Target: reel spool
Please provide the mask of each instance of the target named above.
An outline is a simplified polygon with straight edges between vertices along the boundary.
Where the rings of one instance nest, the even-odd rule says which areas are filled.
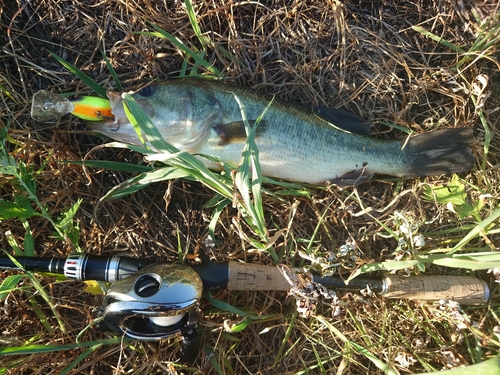
[[[198,308],[203,289],[203,284],[201,278],[191,267],[177,264],[152,264],[143,268],[131,276],[115,283],[108,290],[103,300],[101,307],[104,329],[138,340],[156,341],[178,335],[182,335],[181,354],[185,357],[189,357],[196,342],[196,334],[193,327],[199,322]]]

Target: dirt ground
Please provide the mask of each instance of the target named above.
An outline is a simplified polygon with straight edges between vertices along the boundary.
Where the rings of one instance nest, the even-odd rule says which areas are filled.
[[[124,149],[94,149],[106,140],[90,132],[84,122],[69,115],[53,121],[37,122],[29,118],[32,94],[42,89],[60,93],[95,94],[48,53],[59,55],[108,89],[117,89],[102,55],[106,55],[127,91],[153,80],[165,80],[180,74],[186,60],[189,73],[195,64],[168,40],[137,33],[158,26],[192,49],[207,51],[203,57],[231,81],[298,103],[336,107],[348,110],[374,123],[375,136],[389,139],[404,134],[383,124],[389,123],[418,133],[446,127],[474,127],[476,141],[473,147],[477,160],[476,171],[459,175],[469,184],[468,199],[472,203],[487,194],[498,197],[498,110],[500,101],[497,47],[482,47],[467,55],[420,33],[415,25],[464,50],[472,49],[486,22],[500,22],[500,7],[496,1],[344,1],[325,0],[233,1],[228,0],[192,1],[199,26],[208,43],[204,47],[191,26],[184,1],[124,0],[7,0],[0,4],[0,125],[8,131],[7,151],[34,169],[37,196],[54,219],[82,198],[75,220],[79,228],[78,245],[93,254],[122,254],[171,261],[178,259],[180,249],[193,254],[204,246],[213,209],[206,205],[215,194],[201,184],[184,180],[157,183],[125,198],[107,201],[94,210],[99,199],[134,173],[85,167],[66,161],[97,160],[143,163],[143,156]],[[278,292],[214,292],[214,298],[269,318],[254,322],[241,332],[229,333],[224,328],[242,319],[230,312],[220,311],[203,298],[198,359],[188,367],[177,362],[178,339],[161,342],[103,345],[88,352],[83,348],[0,357],[6,374],[58,374],[74,363],[67,373],[90,374],[173,374],[177,373],[224,374],[374,374],[383,372],[370,355],[397,373],[418,373],[470,364],[489,357],[498,349],[482,342],[469,331],[461,331],[434,306],[420,302],[363,298],[358,293],[338,292],[346,307],[341,316],[332,316],[332,307],[320,304],[310,319],[297,316],[294,299]],[[311,240],[316,251],[335,249],[352,240],[356,245],[356,261],[344,267],[347,275],[362,264],[390,259],[398,243],[386,230],[397,230],[397,212],[419,225],[429,248],[454,246],[476,222],[470,217],[460,219],[444,205],[421,198],[425,184],[439,185],[449,181],[449,175],[404,181],[388,178],[366,183],[355,189],[311,188],[302,197],[279,194],[284,188],[268,186],[275,195],[265,197],[264,208],[270,236],[281,233],[275,245],[283,264],[297,265],[302,261],[297,251],[306,248]],[[62,332],[49,308],[27,284],[23,284],[0,305],[1,347],[75,344],[77,337],[96,317],[102,296],[85,293],[83,284],[39,276],[62,318],[67,332]],[[211,259],[273,264],[268,254],[256,250],[235,225],[243,220],[235,208],[226,208],[221,214],[215,232],[218,247],[208,250]],[[46,218],[29,218],[37,256],[65,256],[76,249],[57,237]],[[467,314],[484,337],[492,337],[498,303],[467,309]],[[26,230],[21,219],[0,221],[0,247],[12,253],[6,232],[22,246]],[[0,198],[11,202],[20,191],[10,175],[1,175]],[[472,241],[467,246],[498,251],[498,231]],[[78,342],[98,341],[108,337],[105,333],[89,328],[78,338]],[[460,272],[430,265],[425,272],[437,274]],[[486,160],[483,152],[488,130],[492,139]],[[496,198],[487,198],[487,210],[499,209]],[[491,275],[484,271],[472,273],[492,284]],[[342,335],[332,335],[327,324],[334,325]],[[39,308],[53,331],[41,322]],[[356,344],[368,349],[369,356],[356,349]],[[489,129],[483,127],[480,116],[484,116]],[[485,78],[490,83],[481,90]]]

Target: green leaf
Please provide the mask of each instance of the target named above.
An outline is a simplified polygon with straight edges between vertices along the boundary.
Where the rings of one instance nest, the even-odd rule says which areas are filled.
[[[452,179],[446,186],[442,186],[434,187],[430,185],[424,186],[423,198],[429,201],[434,202],[434,200],[441,204],[451,203],[455,205],[461,205],[466,203],[465,185],[462,183],[457,175],[453,175]]]
[[[166,150],[171,153],[179,153],[179,150],[167,143],[164,139],[154,124],[145,113],[129,92],[122,95],[125,104],[124,108],[128,118],[134,127],[141,142],[145,145],[145,141],[143,138],[143,132],[146,136],[146,140],[157,150]]]
[[[57,224],[63,231],[64,232],[68,232],[73,227],[73,223],[74,217],[81,204],[84,200],[80,198],[71,207],[62,213],[60,218]]]
[[[129,179],[115,186],[109,191],[99,200],[99,204],[111,199],[118,199],[136,192],[146,187],[152,183],[181,178],[189,178],[190,174],[178,168],[171,166],[166,166],[155,170],[143,173],[135,177]]]
[[[110,145],[125,147],[144,153],[148,154],[146,159],[151,158],[151,160],[168,160],[169,164],[173,165],[189,173],[192,178],[203,183],[206,186],[227,198],[232,199],[232,186],[229,182],[228,178],[215,174],[207,168],[201,160],[187,152],[182,152],[165,141],[154,124],[135,101],[133,97],[128,94],[123,94],[124,100],[130,112],[132,123],[136,128],[137,135],[141,137],[143,133],[146,137],[146,140],[157,150],[153,151],[145,147],[129,146],[119,143],[111,143]],[[174,154],[175,158],[170,157],[169,154]]]
[[[406,261],[397,261],[389,262],[391,261],[372,263],[363,265],[352,274],[351,274],[347,280],[347,284],[351,280],[358,276],[362,274],[381,271],[392,271],[410,268],[418,264],[418,260],[408,260]]]
[[[247,316],[238,323],[236,324],[232,324],[230,328],[231,329],[231,333],[235,333],[243,331],[251,322],[252,320],[251,318]]]
[[[17,163],[18,172],[16,175],[21,183],[23,188],[27,191],[30,199],[37,202],[36,191],[36,180],[34,176],[34,169],[32,165],[28,166],[20,159]]]
[[[62,213],[59,219],[55,224],[57,228],[57,233],[61,240],[69,239],[72,244],[77,252],[81,251],[79,244],[78,245],[79,239],[80,229],[77,221],[74,220],[74,217],[81,204],[83,201],[83,199],[79,199],[76,203]]]
[[[248,313],[235,307],[212,297],[212,293],[209,291],[207,291],[203,293],[204,297],[214,306],[222,310],[224,310],[242,317],[247,317]]]
[[[447,371],[443,371],[428,373],[425,375],[469,375],[473,374],[484,375],[496,375],[500,374],[500,354],[494,357],[480,363]]]
[[[14,251],[15,255],[18,256],[24,256],[24,254],[19,245],[16,239],[13,235],[10,230],[6,232],[5,231],[5,236],[7,240],[7,241]],[[8,256],[10,255],[8,254],[7,254]],[[18,266],[17,263],[16,266]]]
[[[251,128],[247,119],[245,106],[235,94],[234,96],[239,106],[247,135],[247,139],[242,154],[242,160],[235,175],[235,183],[243,199],[243,201],[252,219],[249,224],[252,225],[258,234],[264,237],[267,231],[265,225],[262,203],[261,193],[262,177],[261,179],[260,165],[258,159],[258,149],[255,143],[255,136],[259,121]],[[249,195],[252,191],[252,197]]]
[[[7,276],[0,285],[0,302],[2,302],[6,297],[16,286],[25,276],[26,275],[20,274],[16,275]]]
[[[390,261],[373,263],[364,265],[357,270],[348,278],[347,282],[362,274],[380,271],[391,271],[409,268],[416,266],[421,268],[427,264],[432,264],[455,268],[463,268],[471,270],[483,270],[493,268],[500,268],[500,253],[496,252],[475,253],[461,254],[453,254],[453,248],[446,254],[435,254],[429,255],[421,254],[416,256],[416,259],[404,261]]]
[[[22,221],[25,231],[24,242],[23,244],[24,254],[31,257],[35,256],[34,239],[28,221],[24,220]]]
[[[71,370],[83,360],[103,345],[99,343],[100,344],[97,344],[93,345],[82,353],[73,361],[64,368],[59,374],[60,375],[64,375],[68,374]]]
[[[454,209],[457,214],[460,218],[465,218],[469,216],[477,213],[475,207],[471,205],[468,203],[464,203],[460,205],[457,205]]]
[[[316,319],[329,329],[331,333],[337,337],[342,341],[347,344],[360,354],[364,356],[374,364],[378,368],[385,374],[394,375],[399,374],[393,369],[385,363],[380,360],[366,348],[350,340],[339,330],[332,324],[328,320],[321,316],[317,316]]]
[[[209,234],[211,238],[214,242],[215,246],[219,247],[220,246],[217,242],[215,236],[215,229],[220,216],[223,211],[231,202],[229,199],[221,197],[220,195],[216,195],[211,201],[215,199],[216,198],[218,202],[215,206],[212,215],[212,217],[208,226]],[[205,205],[208,206],[208,203]]]
[[[210,42],[208,38],[202,34],[201,29],[197,21],[196,14],[192,3],[190,0],[186,0],[184,1],[186,8],[186,9],[190,22],[193,31],[197,37],[203,48],[205,48]]]
[[[12,218],[23,219],[27,219],[35,216],[39,216],[39,213],[35,210],[33,208],[28,198],[21,196],[17,196],[14,198],[14,202],[0,200],[0,220],[7,220]]]
[[[461,249],[465,245],[472,239],[478,236],[489,227],[495,223],[498,218],[500,218],[500,208],[497,208],[492,214],[482,221],[476,226],[465,236],[458,242],[450,252],[453,253]]]
[[[480,253],[478,254],[468,255],[460,254],[438,255],[432,255],[428,256],[427,262],[438,265],[455,268],[462,268],[472,270],[484,270],[492,268],[500,268],[500,253]]]

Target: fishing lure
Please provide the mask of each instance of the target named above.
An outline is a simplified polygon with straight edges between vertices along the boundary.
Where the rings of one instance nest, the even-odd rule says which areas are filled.
[[[31,116],[34,120],[41,121],[59,118],[69,113],[84,120],[91,121],[112,120],[114,116],[111,111],[110,103],[108,99],[90,96],[82,96],[72,100],[66,98],[51,92],[42,89],[33,96],[31,111]]]

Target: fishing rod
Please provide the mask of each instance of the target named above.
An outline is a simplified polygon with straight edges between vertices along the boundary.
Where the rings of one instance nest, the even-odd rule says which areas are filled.
[[[451,298],[465,305],[477,305],[486,302],[489,297],[489,289],[484,281],[469,276],[412,276],[408,277],[387,274],[380,278],[366,278],[358,277],[351,280],[346,284],[344,280],[338,276],[328,276],[324,277],[314,274],[310,276],[313,282],[320,284],[330,289],[364,289],[368,284],[371,290],[386,298],[401,298],[436,301],[437,300]],[[158,262],[154,259],[140,259],[126,256],[116,255],[105,256],[84,253],[70,255],[64,258],[14,257],[19,266],[15,264],[11,257],[5,256],[0,256],[0,269],[24,269],[28,271],[62,274],[69,279],[80,281],[92,280],[109,282],[113,283],[129,277],[141,270]],[[268,290],[287,291],[291,288],[290,282],[278,267],[237,262],[214,262],[205,260],[201,263],[184,267],[193,269],[201,279],[204,291],[214,291],[219,289],[262,291]]]
[[[141,259],[118,255],[102,256],[84,253],[70,255],[66,258],[48,258],[0,256],[0,269],[22,269],[29,271],[61,274],[69,279],[81,281],[94,280],[113,283],[105,294],[100,310],[102,321],[100,328],[140,340],[159,340],[176,335],[182,335],[181,356],[186,359],[191,357],[196,340],[194,328],[199,321],[198,308],[203,291],[228,290],[253,291],[289,291],[297,282],[296,275],[303,274],[304,270],[292,269],[283,270],[279,267],[235,262],[216,262],[205,260],[199,264],[191,265],[159,262],[153,259]],[[347,284],[339,277],[314,275],[306,272],[308,280],[329,289],[361,289],[368,288],[382,297],[437,301],[443,299],[452,299],[464,305],[476,305],[485,303],[489,298],[489,288],[483,280],[464,276],[413,276],[385,275],[379,278],[355,278]]]

